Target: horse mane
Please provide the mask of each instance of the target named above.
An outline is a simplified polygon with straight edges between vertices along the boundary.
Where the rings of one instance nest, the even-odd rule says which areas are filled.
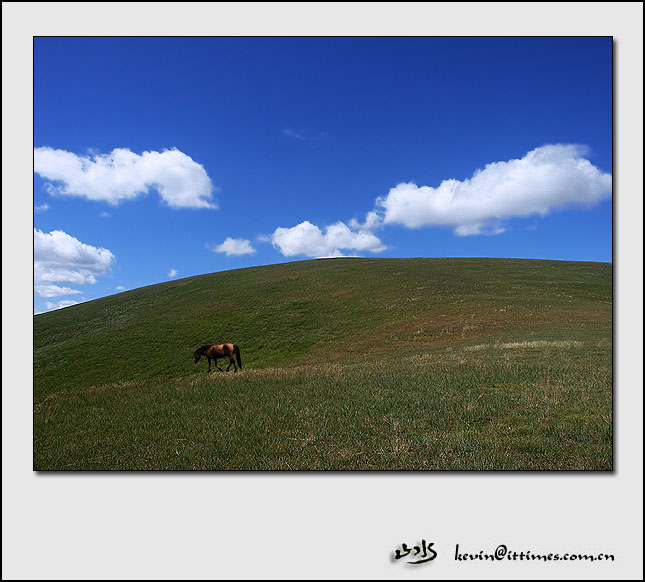
[[[199,352],[206,350],[211,347],[212,344],[208,344],[201,347],[194,351]]]

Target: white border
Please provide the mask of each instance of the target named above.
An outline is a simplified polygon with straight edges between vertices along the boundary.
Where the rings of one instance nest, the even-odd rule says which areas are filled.
[[[522,579],[537,578],[642,579],[642,196],[642,3],[25,3],[2,3],[3,27],[3,409],[3,579],[194,578],[270,579],[367,578]],[[615,156],[615,350],[616,471],[612,474],[487,474],[325,474],[71,475],[45,476],[32,473],[31,331],[32,327],[32,39],[33,35],[389,35],[455,36],[476,35],[613,35],[616,53]],[[456,565],[449,557],[456,541],[474,551],[490,549],[501,542],[534,550],[593,550],[614,552],[619,560],[605,565],[562,564],[534,567],[519,563]],[[419,570],[391,563],[388,553],[404,541],[414,542],[422,538],[435,540],[441,558]]]

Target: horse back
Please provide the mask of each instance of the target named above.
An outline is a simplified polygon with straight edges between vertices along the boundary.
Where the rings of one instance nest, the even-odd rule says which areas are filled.
[[[214,345],[210,346],[207,353],[211,357],[217,358],[224,357],[232,357],[234,353],[234,345],[230,343],[226,343],[219,345]]]
[[[226,343],[219,346],[221,349],[223,354],[228,357],[232,357],[234,353],[234,345],[231,343]]]

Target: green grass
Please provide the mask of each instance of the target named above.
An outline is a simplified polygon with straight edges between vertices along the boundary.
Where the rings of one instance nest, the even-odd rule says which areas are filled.
[[[34,317],[34,469],[39,470],[116,469],[309,470],[612,470],[612,269],[610,264],[484,259],[326,259],[230,271],[158,284]],[[240,345],[244,370],[238,374],[206,373],[207,362],[193,363],[192,351],[203,344],[229,341]]]

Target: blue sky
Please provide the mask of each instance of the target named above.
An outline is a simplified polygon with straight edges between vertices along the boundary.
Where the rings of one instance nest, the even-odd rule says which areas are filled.
[[[610,262],[612,256],[612,38],[54,38],[34,38],[34,312],[40,312],[163,281],[229,269],[326,256],[405,257],[485,256]]]

